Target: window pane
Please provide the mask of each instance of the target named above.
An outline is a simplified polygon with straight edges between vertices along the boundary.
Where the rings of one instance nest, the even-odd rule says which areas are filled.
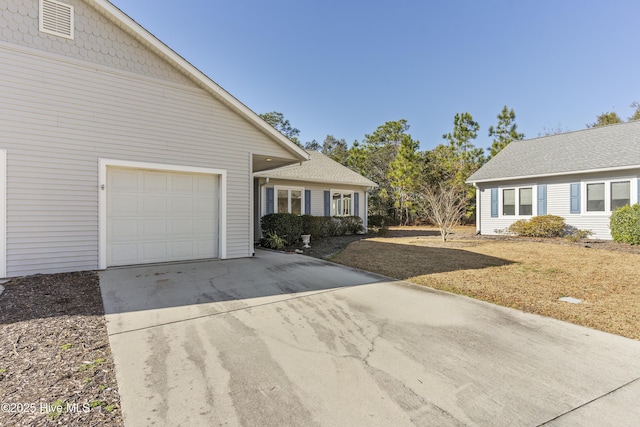
[[[532,188],[523,188],[519,190],[519,215],[532,215]]]
[[[346,216],[350,216],[351,214],[351,194],[344,194],[343,197],[343,207],[342,214]]]
[[[291,190],[291,213],[294,214],[300,215],[302,212],[302,194],[300,190]]]
[[[587,211],[605,211],[605,201],[604,197],[605,187],[604,183],[597,183],[595,184],[587,184]]]
[[[624,182],[611,182],[611,211],[623,206],[630,205],[630,184],[629,180]]]
[[[332,196],[331,214],[332,216],[336,216],[340,215],[340,205],[341,193],[333,193]]]
[[[503,192],[503,215],[515,215],[515,189],[504,189]]]
[[[278,205],[277,212],[280,213],[287,213],[289,212],[288,201],[288,190],[278,190],[277,195],[277,207]]]

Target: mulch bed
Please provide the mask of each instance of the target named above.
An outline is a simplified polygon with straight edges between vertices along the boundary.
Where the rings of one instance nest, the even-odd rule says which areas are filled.
[[[92,272],[58,274],[29,276],[15,279],[3,285],[6,289],[0,296],[0,421],[0,425],[42,426],[53,425],[119,426],[123,423],[113,361],[110,349],[97,273]]]

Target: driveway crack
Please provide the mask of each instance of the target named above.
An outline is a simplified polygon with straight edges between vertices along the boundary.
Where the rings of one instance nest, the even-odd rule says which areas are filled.
[[[624,384],[597,397],[565,412],[560,414],[555,417],[544,422],[536,426],[538,427],[543,426],[549,423],[559,419],[570,413],[571,413],[596,401],[601,399],[611,394],[636,382],[636,381],[640,381],[640,377],[632,380]]]

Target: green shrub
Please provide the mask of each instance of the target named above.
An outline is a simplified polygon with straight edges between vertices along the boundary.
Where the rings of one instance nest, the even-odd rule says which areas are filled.
[[[357,216],[333,217],[302,215],[302,234],[309,234],[316,238],[321,238],[339,236],[347,233],[352,234],[359,233],[364,231],[363,223],[361,218]]]
[[[640,204],[634,204],[636,205],[623,207],[613,211],[610,218],[610,230],[614,241],[636,245],[640,244]]]
[[[385,225],[384,219],[386,218],[382,215],[369,215],[368,218],[368,226],[373,227],[381,227]]]
[[[302,218],[302,234],[307,234],[311,235],[316,238],[328,237],[330,228],[331,217],[304,215]]]
[[[281,237],[273,233],[269,233],[266,238],[262,238],[262,245],[265,247],[278,250],[281,250],[285,248],[285,240]]]
[[[519,220],[513,223],[509,228],[509,232],[513,233],[520,236],[531,237],[561,237],[565,235],[567,226],[563,217],[552,215],[534,216],[529,220]]]
[[[344,217],[340,217],[343,226],[346,234],[355,234],[363,232],[364,228],[362,219],[358,216],[346,216]]]
[[[580,229],[572,226],[567,226],[565,234],[565,239],[571,242],[577,242],[588,237],[594,233],[590,230],[586,230]]]
[[[302,232],[302,218],[298,215],[287,213],[274,213],[263,216],[261,220],[261,227],[263,236],[275,235],[284,240],[286,246],[290,246],[296,244],[300,239]]]

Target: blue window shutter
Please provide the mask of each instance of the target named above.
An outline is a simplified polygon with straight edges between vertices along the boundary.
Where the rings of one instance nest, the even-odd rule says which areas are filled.
[[[360,193],[356,192],[354,194],[354,211],[353,215],[355,216],[359,216],[359,194]]]
[[[274,213],[274,188],[266,188],[266,213],[269,214]]]
[[[310,215],[311,213],[311,190],[305,190],[305,213],[306,215]]]
[[[537,187],[537,215],[547,215],[547,184],[540,185],[540,183]]]
[[[499,207],[498,202],[498,188],[491,188],[491,217],[493,218],[497,218],[498,216]]]
[[[580,198],[580,183],[570,183],[570,213],[575,214],[579,214],[580,212],[581,199]]]
[[[330,191],[324,191],[324,216],[331,216],[331,198]]]

